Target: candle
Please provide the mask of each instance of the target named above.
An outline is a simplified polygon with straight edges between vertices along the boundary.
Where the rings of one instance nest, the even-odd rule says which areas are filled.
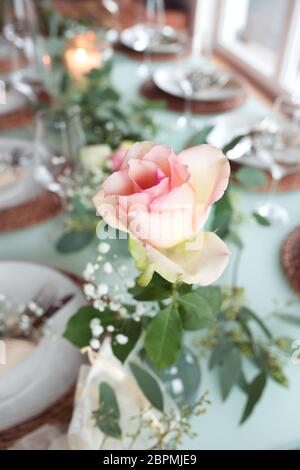
[[[88,33],[75,35],[71,40],[65,52],[64,57],[67,69],[74,80],[81,81],[84,77],[87,74],[93,69],[102,67],[103,57],[103,51],[104,43],[100,44],[94,32],[86,32]]]

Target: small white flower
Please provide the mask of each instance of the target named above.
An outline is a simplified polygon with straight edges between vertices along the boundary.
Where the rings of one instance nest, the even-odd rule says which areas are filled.
[[[90,284],[85,284],[84,287],[84,292],[87,297],[94,298],[95,296],[95,286],[93,284],[89,283]]]
[[[111,274],[113,272],[113,268],[111,263],[110,262],[106,262],[105,264],[104,262],[103,269],[104,273],[109,274]]]
[[[103,326],[99,324],[99,325],[93,327],[92,329],[92,333],[93,337],[98,338],[103,334],[104,330]]]
[[[128,337],[122,334],[117,334],[116,336],[116,340],[118,344],[123,345],[127,344],[128,342]]]
[[[121,307],[121,305],[119,303],[112,301],[109,304],[109,306],[110,310],[114,311],[118,311]]]
[[[87,280],[88,280],[94,275],[95,271],[94,265],[92,263],[88,263],[83,273],[84,278]]]
[[[102,284],[99,284],[97,288],[97,293],[99,297],[100,295],[100,297],[104,295],[108,295],[107,294],[109,290],[108,285],[106,284],[100,283]]]
[[[120,275],[123,275],[127,273],[128,269],[128,267],[127,266],[123,264],[124,265],[119,266],[118,271]]]
[[[108,325],[107,327],[107,331],[110,333],[112,333],[115,329],[113,325]]]
[[[95,317],[96,318],[94,318],[91,320],[89,325],[91,329],[92,330],[96,328],[101,325],[100,319]]]
[[[127,309],[125,307],[121,307],[119,310],[119,312],[122,317],[126,316],[127,312]]]
[[[99,350],[100,346],[100,341],[98,339],[94,338],[92,338],[90,342],[90,347],[94,350]]]
[[[144,314],[146,310],[144,305],[142,303],[138,303],[136,307],[136,312],[138,315],[142,315]]]
[[[181,379],[178,378],[173,380],[172,379],[171,386],[173,393],[177,395],[183,392],[184,388],[183,384],[181,380]]]
[[[108,243],[102,242],[98,245],[98,251],[102,254],[107,254],[110,250],[111,246]]]
[[[170,368],[170,374],[172,375],[176,375],[178,372],[178,370],[176,366],[174,366]]]

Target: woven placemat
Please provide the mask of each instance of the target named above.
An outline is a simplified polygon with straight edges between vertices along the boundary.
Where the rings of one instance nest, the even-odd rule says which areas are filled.
[[[175,53],[151,53],[147,54],[149,59],[154,62],[167,61],[171,61],[183,59],[190,54],[190,48],[185,48],[182,52],[174,54]],[[145,57],[145,53],[135,51],[118,42],[113,48],[117,51],[125,54],[131,59],[139,61],[143,61]]]
[[[25,228],[45,221],[54,217],[62,211],[62,203],[59,197],[55,193],[48,191],[43,191],[41,194],[17,206],[7,208],[0,210],[0,233],[3,233]]]
[[[73,406],[75,390],[75,385],[70,388],[68,392],[61,397],[51,406],[37,416],[25,422],[4,431],[0,432],[0,450],[4,450],[9,448],[18,440],[42,426],[46,424],[52,424],[57,425],[65,429],[67,429],[71,419],[73,411]],[[60,270],[64,274],[69,277],[72,281],[82,289],[84,282],[84,280],[75,274]]]
[[[278,187],[278,192],[285,192],[299,190],[300,188],[300,172],[295,173],[287,175],[280,180]],[[251,191],[258,192],[266,192],[270,191],[272,182],[272,178],[270,172],[266,170],[263,171],[266,177],[266,182],[265,184],[255,188],[251,188]],[[235,162],[230,162],[231,170],[231,177],[234,182],[239,183],[234,177],[235,173],[244,166]]]
[[[284,272],[290,284],[297,294],[300,295],[300,225],[291,232],[285,240],[282,247],[281,254],[281,261]]]
[[[232,98],[220,101],[192,101],[191,106],[191,110],[193,113],[202,114],[219,113],[232,110],[243,105],[246,99],[247,95],[245,88],[241,82],[241,91],[239,92]],[[159,89],[152,80],[147,80],[140,88],[140,93],[146,98],[150,100],[163,100],[167,103],[167,108],[179,112],[184,112],[185,100],[181,98],[171,95]]]
[[[25,106],[16,110],[12,112],[0,115],[0,131],[4,131],[18,127],[23,127],[31,124],[34,118],[36,111],[34,107],[29,104]],[[52,101],[50,96],[46,90],[39,86],[36,86],[34,90],[36,94],[37,100],[38,102],[47,106],[51,106]]]

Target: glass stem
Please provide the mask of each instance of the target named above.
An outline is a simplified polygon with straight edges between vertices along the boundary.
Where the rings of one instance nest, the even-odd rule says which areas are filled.
[[[279,184],[283,176],[283,173],[281,169],[277,165],[273,165],[271,169],[271,174],[272,178],[270,188],[268,194],[268,203],[270,204],[271,202],[278,190]]]

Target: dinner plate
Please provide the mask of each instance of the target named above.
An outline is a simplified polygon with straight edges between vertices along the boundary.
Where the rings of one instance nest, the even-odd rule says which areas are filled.
[[[216,120],[214,128],[207,138],[208,143],[217,147],[222,148],[237,136],[247,134],[253,129],[257,127],[266,118],[263,116],[253,115],[249,114],[244,116],[226,116]],[[243,155],[236,159],[234,149],[233,152],[228,152],[228,158],[233,160],[243,165],[263,169],[270,169],[269,165],[260,153],[249,150]],[[285,164],[294,165],[300,164],[300,150],[292,149],[287,148],[285,152],[272,150],[272,156],[277,162]],[[288,129],[290,124],[284,121],[282,122],[278,121],[276,124],[280,130]],[[249,136],[240,141],[241,149],[247,148],[247,144],[246,140],[249,141]],[[271,121],[272,123],[272,117],[270,117]]]
[[[0,210],[3,209],[16,206],[25,202],[41,194],[45,189],[35,180],[33,171],[34,163],[34,144],[31,140],[20,139],[9,137],[0,137],[0,158],[2,153],[12,151],[19,148],[28,157],[29,163],[21,169],[24,170],[16,180],[8,185],[0,186]],[[45,147],[40,150],[46,152]]]
[[[85,301],[80,289],[69,277],[54,269],[43,265],[21,262],[0,262],[0,292],[19,304],[25,304],[35,297],[40,290],[44,288],[53,289],[57,300],[73,293],[73,298],[57,312],[52,317],[48,333],[25,359],[9,369],[6,373],[0,376],[0,432],[28,420],[41,413],[67,392],[75,382],[82,359],[80,352],[62,337],[67,321]]]
[[[14,88],[9,88],[5,90],[4,95],[5,99],[5,103],[1,103],[0,108],[0,116],[4,116],[4,115],[16,112],[20,109],[22,109],[26,107],[29,103],[28,98],[22,93]]]
[[[186,96],[180,84],[180,76],[182,76],[184,71],[183,67],[175,69],[173,65],[159,67],[153,74],[153,81],[158,88],[163,91],[178,98],[185,99]],[[226,85],[222,86],[216,86],[208,87],[198,92],[194,92],[190,99],[194,101],[223,101],[234,98],[239,93],[243,92],[243,85],[236,77],[230,74]],[[223,74],[229,72],[223,71],[219,72]]]
[[[188,42],[187,34],[183,31],[177,30],[169,26],[165,26],[157,31],[163,31],[163,35],[166,39],[165,43],[156,43],[153,41],[149,41],[147,32],[151,33],[152,27],[145,24],[138,24],[134,26],[123,30],[120,35],[120,42],[128,48],[137,52],[146,52],[154,54],[178,54],[182,52],[186,49]],[[167,42],[169,38],[170,42]]]

